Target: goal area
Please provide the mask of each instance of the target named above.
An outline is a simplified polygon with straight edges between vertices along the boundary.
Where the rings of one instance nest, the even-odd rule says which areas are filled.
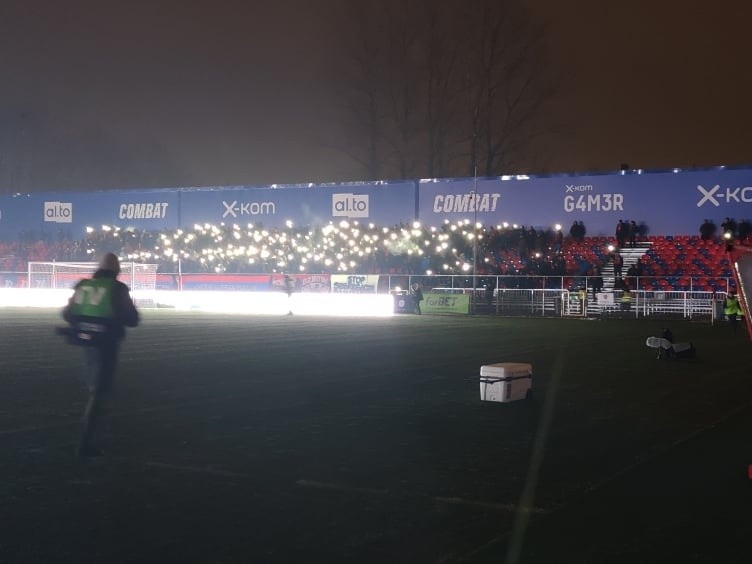
[[[78,281],[91,276],[98,268],[99,264],[95,262],[37,262],[29,261],[28,266],[28,287],[32,289],[72,289]],[[121,271],[117,279],[127,284],[132,292],[147,291],[154,291],[156,287],[156,275],[158,265],[132,262],[120,262]]]

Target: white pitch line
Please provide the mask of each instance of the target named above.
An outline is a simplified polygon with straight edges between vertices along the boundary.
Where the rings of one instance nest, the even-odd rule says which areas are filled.
[[[659,459],[674,449],[683,445],[705,433],[719,426],[740,413],[752,408],[752,400],[735,408],[709,424],[694,431],[672,442],[664,448],[649,455],[639,459],[620,470],[584,489],[581,494],[588,495],[598,490],[637,469]],[[480,552],[507,539],[513,531],[508,531],[493,538],[455,561],[458,564],[469,562]],[[546,512],[550,514],[559,512],[565,508],[571,506],[573,502],[569,501],[557,506]]]
[[[189,472],[206,474],[224,477],[230,477],[251,479],[251,475],[217,469],[208,466],[204,467],[171,464],[147,461],[144,465],[152,467]]]
[[[30,426],[11,429],[0,430],[0,435],[8,435],[20,433],[40,431],[54,429],[58,428],[72,425],[78,423],[78,421],[72,421],[68,422],[63,422],[54,424],[38,426]]]
[[[517,506],[513,504],[505,504],[467,499],[458,497],[426,496],[418,494],[409,497],[419,497],[429,499],[436,502],[454,505],[466,505],[508,512],[512,512],[518,510]],[[374,495],[388,495],[390,491],[385,489],[381,489],[365,488],[335,483],[322,482],[312,480],[302,479],[296,481],[296,485],[307,487],[345,492],[360,493]],[[536,507],[526,509],[521,509],[521,511],[538,514],[545,513],[544,509]],[[398,496],[400,492],[391,492]]]
[[[321,482],[312,480],[301,479],[294,482],[298,486],[332,490],[348,492],[364,493],[369,494],[382,495],[389,494],[388,490],[356,487],[342,484]]]
[[[527,513],[538,514],[542,514],[546,512],[546,510],[540,507],[518,508],[518,506],[514,504],[505,504],[473,500],[455,497],[432,497],[435,501],[448,504],[459,505],[468,505],[509,512],[519,511]]]

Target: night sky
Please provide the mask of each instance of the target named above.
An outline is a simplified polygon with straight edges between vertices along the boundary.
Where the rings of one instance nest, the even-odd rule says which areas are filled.
[[[339,0],[257,2],[252,0],[82,1],[0,0],[0,192],[67,189],[285,183],[366,179],[362,169],[335,148],[343,134],[338,115],[336,62],[341,22]],[[751,87],[748,36],[752,7],[748,2],[659,2],[643,0],[622,4],[592,0],[529,0],[530,16],[547,24],[545,40],[550,68],[560,79],[547,113],[549,131],[541,146],[539,170],[509,172],[550,172],[616,170],[622,162],[638,169],[750,163],[752,112],[748,98]]]

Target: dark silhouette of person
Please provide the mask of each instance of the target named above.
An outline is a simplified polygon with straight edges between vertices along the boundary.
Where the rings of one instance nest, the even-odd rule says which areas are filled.
[[[613,265],[615,278],[621,278],[622,276],[623,258],[619,252],[615,252],[613,255]]]
[[[494,279],[489,279],[485,287],[485,293],[487,305],[489,313],[493,313],[493,304],[494,292],[496,288],[496,284]]]
[[[414,310],[416,314],[421,315],[421,311],[420,302],[424,300],[421,286],[418,282],[414,282],[411,287],[411,294],[413,298],[414,306]]]
[[[724,235],[729,234],[730,238],[733,239],[736,237],[736,230],[737,226],[736,221],[731,218],[726,217],[724,221],[721,225],[722,230]]]
[[[629,225],[629,235],[630,247],[634,248],[636,245],[637,238],[639,235],[639,227],[636,222],[637,221],[632,220]]]
[[[596,264],[597,265],[593,265],[593,273],[592,284],[593,292],[594,296],[601,292],[604,286],[604,282],[600,267]]]
[[[617,246],[620,248],[624,247],[627,235],[626,233],[627,227],[625,223],[620,219],[617,223],[615,230],[615,237],[617,241]]]
[[[709,219],[705,219],[700,228],[700,232],[701,240],[707,241],[712,239],[715,233],[716,227]]]
[[[288,309],[289,307],[288,315],[293,315],[291,304],[291,297],[295,289],[295,281],[290,275],[286,274],[284,278],[284,290],[288,296]]]

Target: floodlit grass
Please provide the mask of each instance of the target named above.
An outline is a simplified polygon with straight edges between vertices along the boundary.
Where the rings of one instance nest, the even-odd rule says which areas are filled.
[[[745,406],[749,400],[752,350],[744,334],[732,335],[728,327],[679,321],[669,322],[676,340],[695,343],[698,359],[659,361],[644,342],[667,322],[624,320],[527,319],[412,316],[378,319],[242,316],[143,311],[143,323],[125,340],[104,442],[106,458],[83,465],[72,460],[73,444],[85,398],[79,383],[80,353],[53,334],[59,312],[0,309],[0,441],[4,454],[0,467],[0,562],[435,562],[476,561],[508,542],[537,440],[543,456],[531,509],[532,531],[591,502],[614,477],[627,475],[661,457],[670,460],[677,446]],[[482,364],[508,361],[534,364],[534,401],[505,404],[479,401],[478,371]]]

